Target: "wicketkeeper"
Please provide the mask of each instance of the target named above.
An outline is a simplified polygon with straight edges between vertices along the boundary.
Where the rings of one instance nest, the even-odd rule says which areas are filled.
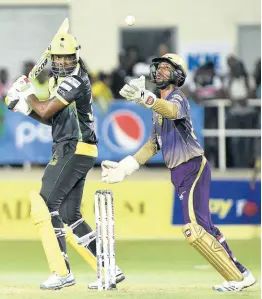
[[[208,262],[224,277],[225,282],[219,285],[215,285],[213,289],[221,292],[238,291],[253,285],[256,281],[250,270],[246,269],[235,257],[231,251],[224,237],[217,227],[212,223],[209,208],[209,195],[211,179],[210,166],[194,133],[190,117],[190,110],[188,102],[185,96],[179,88],[184,84],[186,77],[186,67],[182,59],[174,54],[167,54],[161,57],[153,59],[150,72],[151,78],[161,92],[161,98],[145,89],[145,81],[144,76],[133,80],[122,88],[120,93],[124,98],[148,109],[152,109],[153,117],[152,135],[148,142],[144,144],[140,150],[132,156],[128,156],[118,163],[111,161],[102,161],[102,181],[109,183],[116,183],[121,181],[127,176],[139,169],[140,165],[144,164],[161,149],[166,166],[170,169],[171,180],[182,201],[184,222],[183,233],[188,242],[205,257]]]

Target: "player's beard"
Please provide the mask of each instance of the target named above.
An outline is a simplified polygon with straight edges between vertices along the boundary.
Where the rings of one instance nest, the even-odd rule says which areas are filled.
[[[51,71],[54,76],[59,77],[65,77],[72,74],[75,69],[77,65],[77,61],[76,59],[72,61],[72,64],[68,65],[62,65],[53,61],[52,62],[51,67]]]
[[[168,74],[165,73],[160,71],[157,71],[156,74],[156,82],[158,83],[162,83],[169,82],[170,78],[170,73]]]

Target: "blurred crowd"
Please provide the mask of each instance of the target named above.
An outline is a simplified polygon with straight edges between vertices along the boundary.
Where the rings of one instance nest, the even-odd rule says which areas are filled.
[[[255,63],[253,73],[248,73],[243,61],[231,54],[227,59],[227,74],[221,74],[217,73],[214,63],[210,61],[201,66],[188,76],[186,83],[182,89],[189,99],[199,105],[203,105],[206,100],[221,99],[229,99],[232,105],[226,109],[226,128],[231,129],[255,129],[260,128],[260,109],[249,105],[247,99],[261,99],[261,58]],[[119,52],[118,65],[111,73],[106,73],[102,71],[96,73],[89,69],[89,74],[92,86],[93,100],[97,105],[105,114],[111,102],[121,99],[119,91],[125,83],[130,81],[132,78],[145,75],[147,88],[156,93],[158,92],[150,81],[149,73],[150,71],[150,63],[153,57],[144,58],[140,56],[140,50],[134,46]],[[253,138],[245,137],[229,137],[226,142],[227,150],[227,166],[244,168],[247,167],[252,167],[256,157],[260,157],[260,141]],[[4,99],[8,90],[12,84],[12,82],[7,69],[0,67],[0,122],[4,122]],[[43,71],[34,81],[37,97],[41,100],[47,99],[49,95],[48,90],[48,81],[49,71]],[[214,167],[218,166],[218,137],[210,138],[205,138],[205,148],[206,156]],[[218,129],[218,112],[216,107],[205,107],[204,129]],[[22,74],[28,75],[34,65],[34,61],[28,61],[23,64],[22,70]],[[154,56],[161,56],[169,52],[167,44],[160,44]]]

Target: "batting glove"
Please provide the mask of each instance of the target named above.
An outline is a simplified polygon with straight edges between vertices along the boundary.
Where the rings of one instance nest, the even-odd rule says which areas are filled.
[[[23,92],[19,92],[12,86],[9,90],[5,99],[5,102],[8,107],[8,109],[13,111],[14,112],[19,112],[25,115],[29,115],[31,113],[32,109],[30,105],[28,104],[26,100],[27,96],[24,95]]]
[[[34,94],[35,94],[35,90],[32,84],[28,78],[24,75],[21,75],[13,84],[13,85],[17,91],[22,92],[23,92],[23,96],[27,98],[29,95]]]

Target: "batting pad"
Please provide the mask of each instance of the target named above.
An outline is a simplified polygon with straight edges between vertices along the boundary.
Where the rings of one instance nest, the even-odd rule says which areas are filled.
[[[200,225],[192,223],[187,223],[182,229],[183,232],[190,245],[194,247],[227,281],[240,281],[244,279],[241,273],[235,265],[226,251],[220,243],[202,227]]]
[[[55,234],[54,229],[51,223],[51,216],[46,205],[44,201],[37,191],[30,191],[31,209],[31,217],[35,226],[37,227],[42,243],[49,266],[51,273],[55,272],[62,277],[66,276],[68,273],[64,258],[63,257]]]
[[[71,229],[66,225],[65,224],[66,234],[66,240],[76,251],[90,266],[93,270],[97,271],[96,258],[87,248],[78,244],[77,241],[76,237],[73,233]]]

